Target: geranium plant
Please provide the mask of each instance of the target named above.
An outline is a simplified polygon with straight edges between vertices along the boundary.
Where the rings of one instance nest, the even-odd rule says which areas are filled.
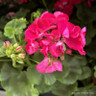
[[[16,14],[14,11],[14,15],[10,15],[12,20],[11,20],[5,24],[4,28],[4,32],[0,32],[1,36],[0,59],[0,78],[1,84],[5,91],[7,96],[38,96],[45,93],[51,92],[51,93],[56,95],[57,96],[82,96],[79,93],[79,95],[75,92],[83,92],[84,90],[79,88],[85,87],[88,91],[90,95],[91,93],[90,89],[95,84],[91,83],[88,88],[88,83],[84,83],[86,82],[90,82],[90,78],[92,74],[91,68],[88,66],[88,62],[86,56],[86,51],[84,50],[85,44],[86,46],[87,25],[85,24],[80,25],[78,22],[76,25],[76,21],[72,19],[68,16],[72,14],[72,9],[74,4],[79,4],[84,1],[82,0],[78,0],[78,2],[75,0],[57,0],[57,3],[54,2],[52,9],[54,6],[58,11],[54,10],[54,12],[52,12],[44,10],[37,10],[36,12],[32,12],[30,21],[23,17],[25,16],[20,16],[20,13],[23,13],[24,9],[20,9]],[[63,4],[63,6],[65,10],[61,13],[62,10],[57,8],[58,6],[61,7],[57,4]],[[30,2],[26,0],[18,0],[19,4],[24,3],[32,2],[30,0]],[[65,9],[70,5],[64,7],[67,3],[69,4],[70,3],[72,7],[70,8],[71,12]],[[46,9],[48,9],[47,5],[44,0],[42,0]],[[77,9],[79,10],[82,6],[89,7],[85,5],[81,4]],[[26,12],[25,17],[29,11],[27,8]],[[82,15],[79,19],[83,19]],[[86,2],[90,2],[90,6],[91,8],[91,1]],[[78,10],[78,12],[78,17],[80,13]],[[94,77],[96,73],[95,71],[94,75]],[[96,69],[95,66],[94,69]]]

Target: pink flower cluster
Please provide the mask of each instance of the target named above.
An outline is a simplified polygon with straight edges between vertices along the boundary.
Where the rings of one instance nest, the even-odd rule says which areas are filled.
[[[54,5],[54,7],[55,9],[63,12],[69,15],[71,15],[75,4],[79,4],[85,0],[57,0],[57,1]],[[91,2],[96,1],[94,0],[86,0],[86,3],[89,8],[91,7]]]
[[[83,49],[86,43],[85,38],[86,27],[85,26],[82,30],[79,26],[76,26],[70,22],[69,23],[69,19],[68,15],[58,11],[53,14],[50,13],[46,11],[46,12],[43,13],[40,18],[37,18],[28,28],[25,32],[25,41],[27,41],[28,42],[25,47],[28,54],[35,54],[33,53],[40,51],[43,55],[44,53],[45,58],[44,59],[41,63],[37,65],[37,70],[42,73],[50,73],[56,71],[56,70],[61,71],[62,71],[62,65],[60,61],[58,60],[56,60],[60,57],[62,61],[63,59],[64,53],[70,54],[72,53],[71,49],[78,50],[81,55],[85,55],[85,51]]]
[[[27,3],[28,0],[19,0],[19,4],[26,3]]]
[[[75,4],[79,4],[84,0],[57,0],[57,1],[54,5],[54,7],[55,9],[63,12],[69,14],[67,15],[71,15]]]

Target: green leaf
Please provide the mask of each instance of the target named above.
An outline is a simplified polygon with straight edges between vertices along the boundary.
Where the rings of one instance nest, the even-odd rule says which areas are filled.
[[[39,52],[36,52],[32,57],[33,60],[36,61],[40,62],[44,59],[44,55]]]
[[[91,71],[89,67],[85,66],[86,67],[82,67],[82,73],[79,77],[79,80],[83,80],[89,78],[90,77],[92,72]]]
[[[1,48],[0,46],[0,57],[2,57],[6,56],[5,51],[5,49],[3,45]]]
[[[87,55],[91,57],[96,58],[96,39],[94,39],[91,44],[86,47],[86,51]]]
[[[53,84],[52,86],[46,85],[44,81],[43,80],[40,84],[35,86],[38,90],[40,93],[46,93],[51,91],[53,87]]]
[[[53,85],[56,81],[56,79],[54,75],[53,74],[49,74],[48,73],[44,74],[44,80],[46,85]]]
[[[22,33],[24,31],[22,30],[26,28],[26,20],[23,18],[19,18],[21,19],[14,19],[8,22],[5,26],[4,31],[4,35],[8,37],[9,38],[14,38],[14,35],[17,35]]]
[[[3,30],[4,30],[5,24],[9,21],[5,18],[7,17],[2,16],[0,19],[0,29]]]
[[[65,85],[74,84],[78,79],[80,74],[81,75],[82,74],[82,66],[85,66],[86,65],[86,59],[83,57],[74,56],[75,57],[66,55],[64,61],[62,62],[63,66],[67,65],[67,67],[65,67],[65,69],[63,69],[63,72],[60,74],[61,77],[58,76],[60,78],[56,80],[59,80],[61,83],[65,84]],[[64,72],[67,72],[67,74],[66,73],[64,74]],[[61,74],[64,74],[62,77]],[[68,67],[68,68],[67,68]],[[67,68],[67,69],[66,68]],[[60,73],[60,72],[59,73]]]
[[[38,93],[37,92],[38,91],[34,89],[34,91],[31,86],[31,85],[28,81],[28,80],[24,71],[23,72],[18,70],[17,69],[15,73],[13,73],[14,71],[8,73],[9,77],[7,77],[7,80],[3,81],[1,81],[1,84],[3,87],[7,92],[7,96],[33,96],[31,92],[35,92],[34,94]],[[10,70],[14,70],[14,69],[10,67]],[[37,94],[36,96],[38,96]]]
[[[32,92],[32,96],[39,96],[39,92],[36,88],[32,87],[31,92]]]
[[[56,95],[57,96],[71,96],[73,92],[77,90],[77,83],[76,83],[72,85],[66,85],[59,83],[57,83],[52,91],[52,93]]]
[[[0,75],[0,81],[4,81],[10,78],[12,74],[15,74],[16,70],[11,67],[10,64],[4,64],[1,70]]]
[[[88,24],[88,22],[93,22],[91,21],[96,20],[96,12],[94,6],[93,8],[89,8],[83,3],[79,4],[78,3],[77,10],[77,15],[78,19],[82,21],[86,24]]]
[[[26,75],[31,84],[38,84],[36,85],[40,84],[40,83],[42,79],[42,74],[37,71],[36,66],[30,66],[27,70]]]

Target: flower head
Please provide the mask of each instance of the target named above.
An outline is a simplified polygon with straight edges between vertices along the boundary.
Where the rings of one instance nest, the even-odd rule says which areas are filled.
[[[75,4],[79,4],[84,0],[56,0],[58,1],[54,4],[54,8],[58,10],[68,14],[69,15],[71,15]]]
[[[71,55],[72,53],[71,49],[76,50],[82,55],[85,55],[84,47],[86,43],[85,36],[86,28],[85,26],[82,30],[79,26],[72,24],[73,23],[69,22],[69,18],[68,15],[61,12],[59,11],[53,13],[55,14],[52,14],[46,11],[46,12],[43,13],[40,18],[38,18],[32,23],[34,24],[29,25],[28,29],[25,32],[25,40],[27,43],[25,47],[28,54],[30,55],[35,53],[39,51],[40,52],[43,54],[44,54],[45,57],[43,61],[37,65],[37,70],[41,73],[50,73],[56,71],[62,71],[62,65],[60,61],[57,59],[60,58],[62,60],[64,60],[64,53]],[[64,4],[66,4],[65,2]]]

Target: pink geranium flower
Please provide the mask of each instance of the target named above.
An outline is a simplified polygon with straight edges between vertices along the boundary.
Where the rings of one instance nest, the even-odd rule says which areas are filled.
[[[37,65],[37,70],[41,73],[49,73],[59,70],[57,71],[62,71],[62,66],[61,62],[56,59],[61,58],[59,59],[64,60],[64,53],[66,53],[70,55],[72,54],[72,49],[75,50],[77,50],[81,55],[85,55],[84,47],[86,43],[85,37],[86,27],[85,27],[82,29],[78,26],[75,25],[70,22],[69,23],[69,19],[68,15],[58,11],[53,14],[50,13],[46,11],[46,12],[43,13],[40,18],[37,18],[28,28],[25,32],[25,41],[27,41],[27,43],[25,47],[28,54],[34,54],[34,53],[39,51],[40,52],[43,54],[44,54],[45,57],[43,61]]]
[[[84,0],[57,0],[57,1],[54,5],[54,7],[55,9],[63,12],[69,14],[67,15],[71,15],[75,4],[79,4]]]
[[[36,66],[37,70],[41,73],[51,73],[55,71],[62,71],[62,65],[60,61],[54,61],[50,59],[52,58],[45,57],[43,61]]]

